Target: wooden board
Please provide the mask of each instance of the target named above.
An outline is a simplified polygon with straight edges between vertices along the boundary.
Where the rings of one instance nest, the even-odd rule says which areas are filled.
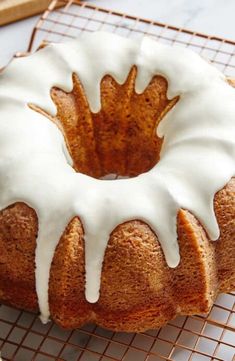
[[[33,15],[38,14],[44,11],[48,6],[51,1],[52,0],[0,0],[0,25],[4,25]]]

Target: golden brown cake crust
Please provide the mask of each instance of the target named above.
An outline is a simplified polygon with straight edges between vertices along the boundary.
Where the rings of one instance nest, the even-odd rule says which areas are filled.
[[[111,235],[105,255],[102,273],[100,300],[95,304],[89,304],[84,298],[85,275],[83,229],[79,217],[74,217],[68,225],[57,247],[50,272],[49,297],[51,316],[61,326],[67,328],[76,328],[87,322],[93,321],[100,325],[114,330],[131,331],[137,332],[161,326],[178,314],[195,314],[208,312],[218,292],[227,292],[235,289],[235,178],[215,195],[214,206],[220,229],[220,240],[211,242],[203,228],[192,214],[185,210],[179,210],[177,224],[181,261],[178,267],[171,269],[167,266],[161,247],[156,236],[147,224],[137,220],[130,221],[117,226]],[[144,94],[138,96],[134,91],[135,69],[133,67],[125,84],[121,87],[109,75],[104,78],[101,85],[102,95],[102,110],[97,114],[91,114],[82,88],[78,78],[74,75],[74,90],[68,94],[58,89],[52,89],[51,94],[58,110],[57,119],[51,118],[62,130],[76,170],[99,178],[109,173],[133,176],[148,170],[158,161],[162,140],[156,137],[156,127],[165,113],[177,102],[177,98],[170,101],[166,98],[167,82],[161,76],[154,77]],[[29,311],[38,309],[35,287],[34,262],[38,225],[36,212],[24,203],[16,203],[0,212],[0,301]],[[31,105],[37,111],[44,112]]]

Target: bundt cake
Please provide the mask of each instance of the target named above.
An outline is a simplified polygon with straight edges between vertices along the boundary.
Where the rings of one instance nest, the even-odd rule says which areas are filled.
[[[136,332],[161,326],[179,314],[198,314],[208,312],[217,294],[235,289],[235,177],[235,91],[222,74],[198,55],[187,49],[160,44],[146,37],[141,40],[131,40],[103,32],[84,35],[67,43],[50,45],[27,57],[14,59],[0,77],[0,302],[27,310],[39,310],[44,323],[50,317],[63,328],[76,328],[87,322],[94,322],[109,329]]]

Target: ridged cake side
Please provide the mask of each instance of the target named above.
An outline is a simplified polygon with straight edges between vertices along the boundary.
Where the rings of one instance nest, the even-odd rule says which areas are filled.
[[[151,229],[145,224],[139,221],[132,221],[118,226],[111,235],[104,260],[101,283],[101,295],[97,304],[89,304],[84,298],[85,278],[83,231],[81,223],[77,217],[69,223],[57,247],[50,274],[49,296],[51,316],[61,327],[74,328],[91,321],[113,330],[138,332],[163,325],[178,314],[198,314],[208,312],[218,292],[229,292],[235,289],[235,251],[234,247],[235,191],[235,179],[232,179],[226,187],[215,196],[215,208],[222,237],[216,242],[211,242],[198,222],[189,212],[181,210],[178,215],[178,230],[181,258],[180,266],[171,270],[166,264],[160,245]],[[0,219],[0,298],[2,302],[28,310],[37,310],[37,296],[35,290],[34,267],[34,250],[36,245],[37,219],[34,210],[23,204],[18,203],[1,212]]]

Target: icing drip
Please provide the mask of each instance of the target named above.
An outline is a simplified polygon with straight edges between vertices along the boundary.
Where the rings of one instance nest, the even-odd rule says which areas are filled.
[[[36,253],[36,288],[42,321],[46,322],[49,316],[48,293],[49,272],[56,246],[66,226],[73,217],[78,215],[82,221],[85,233],[86,297],[89,302],[95,302],[99,299],[100,278],[104,254],[110,234],[117,225],[127,220],[140,219],[148,223],[158,236],[169,267],[176,267],[180,260],[176,228],[176,219],[179,208],[189,209],[204,226],[212,240],[219,238],[219,231],[213,208],[214,195],[235,175],[235,91],[227,84],[223,75],[197,55],[186,49],[166,46],[145,38],[140,41],[134,41],[106,33],[93,33],[64,44],[51,45],[29,57],[14,59],[0,77],[0,189],[0,209],[18,201],[24,202],[36,210],[39,222]],[[77,74],[84,88],[91,110],[97,113],[100,109],[100,81],[108,73],[120,84],[124,83],[133,64],[137,66],[136,92],[142,93],[154,75],[159,74],[165,77],[169,82],[168,99],[180,95],[180,100],[161,122],[157,130],[159,136],[164,137],[160,160],[152,170],[132,179],[106,180],[98,180],[75,172],[71,166],[71,160],[62,135],[56,126],[44,116],[30,109],[28,104],[34,104],[54,116],[56,115],[56,108],[50,96],[50,90],[54,85],[68,92],[72,90],[72,72]]]

